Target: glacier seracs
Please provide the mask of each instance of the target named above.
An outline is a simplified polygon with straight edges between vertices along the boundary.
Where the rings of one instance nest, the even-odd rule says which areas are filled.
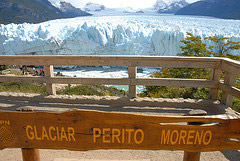
[[[169,56],[173,56],[180,52],[180,40],[183,40],[187,32],[203,37],[210,36],[222,36],[231,37],[232,40],[236,41],[240,41],[240,20],[227,20],[211,18],[167,15],[140,15],[122,15],[124,16],[83,17],[67,19],[54,20],[38,24],[30,24],[26,23],[22,24],[18,24],[0,25],[0,54],[3,55],[146,55]]]

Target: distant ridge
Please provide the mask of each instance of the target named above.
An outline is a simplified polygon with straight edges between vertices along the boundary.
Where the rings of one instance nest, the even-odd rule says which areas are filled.
[[[210,16],[219,18],[232,19],[240,19],[240,0],[203,0],[205,1],[200,1],[190,4],[176,12],[176,15],[193,15],[206,16]]]
[[[61,2],[60,3],[60,9],[66,16],[71,18],[72,17],[85,16],[89,16],[92,15],[86,12],[81,10],[82,9],[76,8],[72,5],[69,3],[63,1]]]
[[[32,23],[37,23],[55,19],[64,18],[69,18],[73,17],[91,15],[83,11],[81,14],[80,14],[76,12],[74,14],[70,12],[63,12],[59,9],[55,7],[47,0],[1,0],[0,3],[0,24],[19,23],[25,23],[23,22]]]
[[[161,0],[157,0],[153,7],[153,9],[157,11],[159,13],[175,13],[180,9],[184,7],[189,4],[189,3],[184,0],[175,0],[167,1]]]

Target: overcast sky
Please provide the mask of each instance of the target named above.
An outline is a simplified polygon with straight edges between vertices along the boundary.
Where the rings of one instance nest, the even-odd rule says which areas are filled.
[[[70,2],[72,4],[76,7],[82,8],[86,3],[90,1],[91,2],[99,4],[102,4],[109,8],[115,8],[126,7],[130,7],[135,9],[140,8],[146,8],[151,7],[155,4],[156,0],[65,0],[66,2]],[[190,3],[198,1],[199,0],[185,0]],[[48,0],[51,1],[60,1],[58,0]],[[163,0],[166,1],[173,1],[171,0]]]

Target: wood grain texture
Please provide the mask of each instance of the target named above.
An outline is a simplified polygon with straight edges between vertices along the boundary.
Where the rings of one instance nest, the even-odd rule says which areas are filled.
[[[227,71],[225,71],[224,82],[225,85],[231,86],[235,86],[237,78],[237,75],[235,73],[231,73]],[[226,105],[231,107],[232,105],[233,100],[233,96],[227,91],[223,90],[222,94],[222,98],[221,103],[225,104]]]
[[[185,150],[190,152],[207,151],[234,150],[240,149],[240,142],[228,139],[231,138],[240,138],[240,122],[239,118],[232,118],[216,116],[175,116],[170,117],[164,116],[149,116],[118,113],[111,113],[92,111],[72,111],[61,113],[53,113],[39,112],[35,113],[15,112],[0,112],[1,123],[0,132],[0,149],[9,148],[26,148],[49,149],[87,150],[106,149],[131,149],[154,150]],[[167,124],[168,123],[176,123],[178,122],[208,122],[208,124],[200,125],[191,125]]]
[[[23,161],[40,161],[40,156],[39,149],[25,148],[20,149],[22,150],[22,155]],[[34,110],[33,109],[28,107],[23,107],[25,108],[19,108],[15,111],[26,112],[34,112]]]
[[[54,77],[54,72],[53,65],[45,65],[44,68],[44,73],[45,71],[44,75],[45,73],[45,78],[49,79],[53,77]],[[56,95],[56,91],[55,84],[51,83],[50,84],[47,80],[46,85],[46,90],[48,94],[52,95]]]
[[[50,77],[52,78],[47,77],[23,76],[0,76],[0,82],[9,82],[40,83],[44,83],[46,82],[50,84],[86,84],[93,85],[97,84],[110,85],[137,85],[158,86],[169,86],[188,87],[203,87],[216,88],[219,86],[219,82],[203,79],[190,79],[168,78],[81,78],[59,77]]]
[[[22,152],[23,161],[40,161],[40,156],[39,149],[30,149],[24,148],[23,147]]]
[[[131,81],[130,80],[129,87],[129,98],[135,98],[137,95],[136,87],[135,82],[134,83],[136,76],[137,72],[137,68],[136,66],[134,67],[129,66],[128,69],[128,74],[130,79],[134,81]]]
[[[169,57],[159,56],[160,57],[154,56],[108,56],[110,55],[104,56],[69,56],[71,55],[66,56],[62,55],[49,56],[43,55],[45,56],[0,56],[0,64],[5,65],[20,65],[24,64],[29,65],[58,65],[91,66],[129,66],[152,67],[178,67],[201,68],[220,68],[221,64],[222,58],[218,58],[196,57],[183,57],[173,56]]]
[[[212,69],[211,74],[211,80],[213,80],[219,82],[221,77],[222,71],[220,68],[215,68],[217,69]],[[217,100],[218,94],[218,88],[210,88],[209,94],[208,98],[210,99]]]
[[[227,93],[228,93],[235,97],[240,99],[240,89],[237,88],[233,86],[224,84],[222,81],[219,85],[219,88]]]
[[[192,152],[184,151],[184,154],[183,161],[199,161],[200,159],[200,152]],[[189,116],[203,116],[207,115],[207,112],[203,110],[193,110],[189,112]],[[188,125],[200,125],[204,123],[201,122],[188,122]]]
[[[136,97],[136,85],[155,86],[165,86],[188,87],[204,87],[211,88],[209,98],[216,99],[219,86],[221,86],[223,90],[223,103],[229,106],[232,104],[232,93],[223,89],[229,89],[226,86],[234,86],[236,82],[236,76],[240,74],[240,62],[226,58],[208,57],[180,57],[176,56],[172,57],[140,56],[108,56],[110,55],[102,56],[66,56],[62,55],[48,56],[0,56],[0,64],[5,65],[43,65],[45,69],[46,75],[45,77],[4,76],[0,76],[0,82],[13,82],[36,83],[46,83],[48,94],[56,94],[54,84],[87,84],[92,85],[96,84],[111,85],[129,85],[129,97]],[[129,78],[73,78],[53,77],[53,65],[82,66],[129,66]],[[159,79],[141,78],[136,78],[136,67],[169,67],[192,68],[210,68],[214,69],[213,71],[211,80],[191,79],[183,79],[163,78]],[[224,86],[220,85],[219,81],[221,74],[221,70],[226,71],[225,86]],[[238,97],[238,92],[234,91],[234,96]]]
[[[240,75],[240,65],[239,61],[234,60],[227,58],[222,58],[222,62],[221,67],[224,71],[227,71],[236,75]]]
[[[200,159],[200,152],[188,152],[184,151],[184,154],[183,161],[199,161]]]

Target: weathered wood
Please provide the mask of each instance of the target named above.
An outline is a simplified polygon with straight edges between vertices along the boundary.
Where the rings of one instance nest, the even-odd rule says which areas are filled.
[[[2,136],[1,132],[0,149],[9,148],[28,148],[51,149],[85,150],[108,149],[126,149],[159,150],[185,150],[189,152],[225,150],[235,150],[240,149],[240,142],[231,140],[228,138],[239,138],[240,121],[239,118],[231,118],[216,116],[167,116],[149,116],[118,113],[111,113],[92,111],[71,111],[62,113],[55,113],[39,112],[35,113],[15,112],[0,112],[1,124],[0,131],[4,131],[6,135]],[[179,122],[191,122],[209,122],[203,126],[195,125],[185,125],[173,124]]]
[[[217,91],[221,69],[225,70],[226,72],[231,73],[232,77],[231,78],[226,77],[225,82],[232,81],[236,81],[231,79],[233,77],[234,78],[238,74],[240,74],[240,62],[225,58],[217,58],[195,57],[166,57],[144,56],[76,56],[60,56],[0,56],[0,64],[7,65],[9,64],[14,65],[20,65],[24,64],[31,65],[44,65],[45,71],[45,77],[27,77],[21,76],[17,77],[11,76],[0,76],[0,82],[12,82],[47,83],[47,90],[48,94],[56,94],[54,84],[58,83],[61,84],[96,84],[119,85],[129,85],[130,87],[129,92],[132,98],[136,96],[136,85],[155,86],[167,86],[190,87],[204,87],[213,88],[210,92],[209,98],[216,99],[217,95]],[[212,80],[183,79],[179,79],[165,78],[157,79],[135,78],[136,76],[131,77],[127,78],[61,78],[57,78],[53,77],[53,65],[70,65],[93,66],[129,66],[129,70],[133,70],[133,75],[136,74],[136,66],[157,67],[173,67],[196,68],[211,68],[215,69],[212,75]],[[232,99],[230,95],[223,93],[223,102],[228,105],[231,105]],[[233,85],[228,83],[226,84],[231,86]]]
[[[219,84],[219,88],[224,91],[226,92],[224,93],[228,93],[235,97],[240,99],[240,89],[237,88],[229,85],[227,85],[222,82]]]
[[[196,110],[192,110],[189,112],[189,116],[206,116],[207,114],[207,112],[203,110],[197,109]],[[188,123],[191,124],[193,123]]]
[[[199,161],[200,159],[200,152],[190,152],[184,151],[184,154],[183,161]]]
[[[171,86],[190,87],[204,87],[217,88],[218,86],[218,82],[204,79],[189,79],[169,78],[121,78],[66,78],[54,77],[49,80],[49,82],[59,84],[88,84],[95,85],[93,84],[113,85],[130,85],[128,84],[137,85],[156,86]],[[1,77],[0,75],[0,79],[1,81]]]
[[[192,152],[184,151],[184,156],[183,161],[199,161],[200,159],[200,152]],[[189,112],[189,116],[203,116],[207,115],[207,112],[203,110],[193,110]],[[188,125],[200,125],[204,123],[201,122],[188,122]]]
[[[234,73],[235,74],[231,73],[230,73],[226,71],[225,70],[224,83],[226,85],[234,86],[236,83],[237,75]],[[232,106],[233,96],[229,93],[228,92],[223,90],[222,94],[222,98],[221,103],[225,104],[226,105],[231,107]]]
[[[10,76],[0,75],[0,82],[14,82],[29,83],[44,83],[48,81],[49,79],[48,80],[44,77],[40,76]]]
[[[21,149],[22,151],[22,155],[23,161],[40,161],[40,156],[39,149],[27,148],[23,148]],[[24,112],[33,112],[35,111],[31,108],[27,107],[23,108],[18,108],[17,111]]]
[[[218,82],[204,79],[189,79],[169,78],[135,78],[137,79],[131,78],[81,78],[61,77],[52,77],[48,78],[44,77],[26,76],[0,76],[0,82],[9,82],[40,83],[44,83],[46,82],[50,84],[85,84],[92,85],[96,84],[111,85],[130,85],[128,84],[136,85],[157,86],[171,86],[190,87],[202,87],[217,88],[218,86]]]
[[[226,71],[230,73],[232,73],[236,75],[240,75],[240,65],[239,61],[234,60],[227,58],[222,58],[222,64],[221,66],[222,70]]]
[[[128,94],[129,98],[135,98],[137,96],[136,91],[136,86],[133,82],[135,78],[136,78],[137,71],[137,67],[136,66],[134,67],[130,67],[129,65],[128,70],[128,72],[129,78],[133,80],[133,81],[130,81],[129,86],[129,96]]]
[[[222,71],[220,68],[215,68],[217,69],[212,69],[211,74],[211,80],[213,80],[219,82],[221,77]],[[210,88],[209,94],[208,98],[209,96],[209,99],[217,100],[218,94],[218,88]]]
[[[52,65],[45,65],[44,68],[44,73],[46,78],[49,79],[53,77],[54,77],[54,75],[53,70],[54,70]],[[46,83],[46,89],[48,94],[52,95],[56,95],[56,91],[55,84],[54,84],[47,82]]]
[[[136,78],[134,84],[138,85],[155,86],[168,86],[185,87],[203,87],[216,88],[218,87],[218,83],[217,81],[213,81],[205,79],[190,79],[172,78]]]
[[[40,156],[39,149],[25,148],[24,149],[23,147],[22,152],[23,161],[40,161]]]
[[[173,67],[196,68],[220,68],[221,64],[222,58],[218,58],[196,57],[166,57],[160,56],[162,57],[152,56],[108,56],[110,55],[104,56],[69,56],[59,55],[49,56],[46,55],[42,56],[0,56],[0,64],[5,65],[20,65],[24,64],[29,65],[52,65],[85,66],[132,66],[155,67]]]

